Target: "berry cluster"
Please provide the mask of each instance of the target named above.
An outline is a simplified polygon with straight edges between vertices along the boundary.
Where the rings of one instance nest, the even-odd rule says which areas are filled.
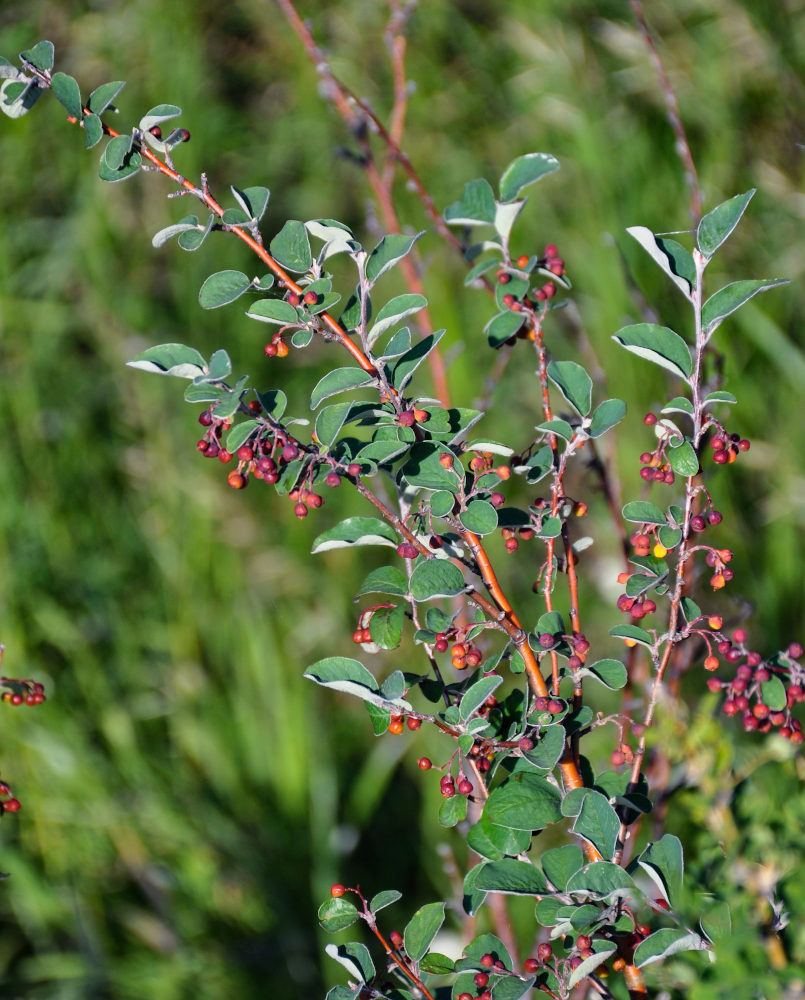
[[[679,436],[676,432],[661,425],[658,446],[652,451],[643,452],[640,456],[640,461],[643,467],[640,471],[641,478],[645,481],[650,481],[672,485],[675,481],[675,475],[669,461],[666,457],[666,448]],[[644,417],[644,425],[653,426],[657,424],[657,416],[649,412]]]
[[[0,677],[0,686],[6,688],[0,696],[0,700],[15,706],[24,705],[30,706],[39,705],[45,702],[44,686],[40,683],[28,680]]]
[[[11,795],[11,790],[7,783],[0,781],[0,813],[15,813],[21,810],[21,804],[19,800]]]
[[[710,445],[713,450],[713,461],[717,464],[729,464],[736,460],[740,452],[747,452],[750,448],[750,440],[741,438],[739,434],[728,434],[721,428],[719,432],[710,439]]]
[[[712,672],[719,668],[719,658],[713,654],[710,639],[716,640],[716,650],[728,663],[738,665],[732,681],[722,681],[714,677],[708,679],[707,685],[710,691],[727,694],[722,709],[727,716],[741,715],[744,730],[766,733],[775,728],[781,736],[795,745],[801,745],[805,739],[800,721],[792,717],[791,708],[805,700],[805,671],[798,662],[804,654],[801,643],[793,643],[771,660],[764,661],[761,654],[746,647],[747,633],[743,628],[733,630],[731,640],[721,635],[702,633],[710,651],[704,662],[705,669]],[[721,619],[715,615],[707,623],[715,633],[721,628]],[[781,689],[786,703],[780,705]],[[783,685],[770,683],[775,679]]]

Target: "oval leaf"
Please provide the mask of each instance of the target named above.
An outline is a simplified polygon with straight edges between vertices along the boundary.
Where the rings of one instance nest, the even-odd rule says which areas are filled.
[[[756,295],[766,290],[790,283],[786,279],[770,279],[766,280],[748,280],[733,282],[715,292],[705,303],[702,309],[702,323],[706,335],[711,335],[724,319]]]
[[[553,361],[548,364],[547,371],[548,376],[560,391],[566,400],[582,416],[587,416],[591,409],[592,379],[582,366],[572,361]]]
[[[426,904],[416,912],[405,928],[403,934],[405,949],[408,956],[413,962],[418,962],[422,959],[441,926],[444,920],[444,912],[445,904],[440,902]]]
[[[519,895],[538,895],[547,891],[547,884],[541,870],[531,863],[509,858],[485,863],[475,877],[475,887],[483,891]]]
[[[561,796],[558,790],[543,777],[532,774],[524,774],[516,779],[510,779],[504,784],[493,790],[487,802],[484,811],[493,824],[529,831],[540,830],[561,818],[560,804]]]
[[[199,292],[199,302],[203,309],[217,308],[235,300],[247,291],[251,286],[251,280],[244,274],[237,270],[223,270],[209,276],[203,283]]]
[[[624,327],[612,338],[629,351],[650,361],[687,380],[692,373],[692,359],[690,349],[684,340],[671,329],[653,324],[643,323]]]
[[[710,258],[729,236],[739,221],[756,190],[751,188],[748,192],[735,196],[719,205],[702,218],[698,226],[696,236],[699,249],[706,258]]]
[[[616,425],[623,419],[626,413],[626,403],[622,400],[615,398],[602,401],[594,411],[588,431],[591,437],[597,438]]]
[[[642,968],[655,962],[660,961],[678,952],[693,950],[705,950],[709,947],[697,933],[680,928],[664,928],[653,933],[638,945],[634,953],[634,963],[637,968]]]
[[[431,559],[423,561],[419,561],[412,573],[410,583],[410,591],[415,601],[424,601],[439,597],[451,597],[462,593],[466,586],[464,578],[460,570],[454,564],[443,559]]]
[[[591,789],[584,798],[581,809],[573,826],[573,831],[591,843],[605,859],[611,858],[614,853],[621,821],[605,796]]]
[[[331,370],[317,383],[311,394],[310,407],[315,410],[324,399],[336,394],[353,389],[369,386],[375,383],[376,379],[358,367],[346,367]]]
[[[355,516],[347,519],[321,534],[315,539],[311,550],[313,554],[332,549],[374,544],[396,547],[399,538],[393,528],[385,522],[375,518]]]
[[[530,153],[521,156],[514,160],[503,172],[500,182],[500,196],[502,201],[506,202],[516,198],[520,191],[529,185],[558,170],[560,165],[558,160],[550,154],[540,153]]]
[[[374,284],[381,276],[409,253],[415,243],[425,232],[421,231],[415,235],[391,234],[384,236],[370,254],[366,262],[366,278],[370,285]]]

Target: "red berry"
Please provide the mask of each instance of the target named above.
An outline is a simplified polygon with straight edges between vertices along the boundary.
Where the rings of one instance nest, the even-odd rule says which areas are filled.
[[[729,460],[729,453],[725,450],[722,449],[714,452],[713,459],[716,464],[726,464]]]
[[[162,131],[159,125],[153,125],[149,130],[150,134],[154,136],[157,140],[162,138]]]
[[[534,973],[538,971],[539,967],[539,962],[535,958],[530,958],[525,960],[523,967],[526,973]]]
[[[655,414],[651,413],[647,413],[644,417],[643,421],[645,425],[650,426],[654,426],[657,422],[657,418]]]
[[[424,770],[428,770],[432,768],[432,761],[427,757],[421,757],[418,761],[418,765],[419,769]]]
[[[16,798],[10,798],[1,804],[3,812],[16,813],[21,809],[21,802]]]
[[[242,445],[237,450],[236,454],[239,461],[248,462],[252,460],[254,456],[252,449],[246,445]]]
[[[208,427],[212,424],[213,418],[209,410],[205,410],[200,414],[198,418],[198,422],[203,426]]]
[[[228,463],[232,458],[232,454],[228,450],[221,448],[218,454],[218,459],[223,463]]]
[[[466,797],[472,793],[473,789],[472,783],[467,779],[461,779],[457,787],[458,793]]]
[[[493,507],[497,508],[502,506],[505,502],[505,497],[501,493],[497,492],[493,492],[490,494],[489,501]]]
[[[803,655],[803,647],[799,642],[795,642],[790,644],[787,650],[788,656],[794,659],[800,659]]]
[[[404,723],[402,717],[392,717],[388,727],[389,732],[395,735],[401,735],[404,729]]]
[[[358,463],[350,463],[348,466],[347,471],[350,476],[354,478],[360,477],[361,471],[361,465]]]
[[[548,706],[548,711],[553,715],[560,714],[564,708],[563,703],[556,699],[550,699]]]
[[[412,731],[418,730],[421,726],[422,720],[416,717],[408,716],[406,720],[407,727]]]
[[[436,652],[443,653],[447,651],[448,647],[448,642],[446,638],[438,638],[434,644],[434,648]]]
[[[550,960],[553,954],[551,944],[544,942],[538,946],[537,952],[537,956],[540,961],[544,963]]]
[[[488,985],[489,979],[489,975],[484,972],[479,972],[474,975],[473,979],[475,984],[478,988],[482,989]]]
[[[301,519],[305,518],[308,514],[308,509],[305,503],[300,501],[295,504],[294,509],[294,513],[297,518]]]
[[[715,510],[710,510],[707,515],[707,520],[710,525],[714,526],[720,524],[723,518],[723,516],[719,511]]]
[[[750,441],[746,439],[742,439],[738,441],[737,446],[739,450],[745,452],[750,449]]]
[[[184,128],[180,130],[181,137],[183,142],[187,142],[190,141],[191,135],[187,129]]]
[[[227,481],[229,486],[234,489],[243,489],[247,486],[248,482],[247,478],[235,470],[233,470],[229,473]]]
[[[345,887],[341,884],[336,883],[331,886],[330,893],[333,898],[339,898],[343,896],[347,891]]]
[[[271,358],[275,357],[278,353],[278,349],[275,343],[267,343],[264,348],[264,352],[265,356]]]

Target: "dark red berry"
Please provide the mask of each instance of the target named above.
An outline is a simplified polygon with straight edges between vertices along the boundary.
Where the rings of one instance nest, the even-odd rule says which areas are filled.
[[[525,960],[523,967],[526,973],[536,973],[539,969],[539,964],[538,959],[530,958]]]
[[[16,813],[21,809],[21,802],[16,798],[10,798],[1,804],[3,812]]]
[[[478,972],[473,977],[475,985],[479,988],[482,989],[488,985],[489,979],[489,975],[484,972]]]
[[[714,526],[720,524],[723,518],[723,516],[719,511],[715,510],[710,510],[707,515],[707,520],[710,525]]]
[[[348,474],[352,477],[355,478],[359,477],[361,473],[361,465],[358,463],[350,463],[347,469]]]
[[[544,963],[550,960],[553,953],[551,943],[543,942],[538,947],[537,952],[537,956],[540,961]]]
[[[418,765],[419,769],[424,770],[428,770],[432,768],[432,761],[427,757],[421,757],[418,761]]]

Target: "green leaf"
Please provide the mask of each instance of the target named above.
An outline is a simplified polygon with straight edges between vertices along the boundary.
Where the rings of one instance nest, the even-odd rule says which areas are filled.
[[[110,170],[115,171],[120,169],[124,166],[129,155],[132,149],[132,140],[130,136],[120,135],[111,139],[108,144],[103,155],[103,161]]]
[[[737,404],[737,399],[733,394],[722,390],[718,390],[708,394],[704,400],[704,405],[708,405],[711,403],[720,403]]]
[[[507,855],[516,855],[527,849],[531,839],[531,831],[521,831],[493,824],[483,812],[480,819],[471,829],[467,836],[467,843],[470,848],[482,857],[491,860],[498,860]]]
[[[83,116],[83,107],[78,83],[74,78],[61,72],[53,73],[51,88],[54,95],[65,108],[69,114],[80,121]]]
[[[446,975],[452,973],[455,969],[455,962],[447,956],[434,952],[430,952],[424,956],[419,965],[421,971],[434,975]]]
[[[496,204],[495,229],[502,241],[508,241],[512,229],[527,200],[522,200]],[[521,279],[514,279],[519,285],[522,281],[524,294],[528,284]],[[512,293],[518,298],[520,294],[513,286]]]
[[[249,219],[259,221],[262,217],[267,207],[270,195],[269,189],[261,186],[249,187],[241,191],[233,186],[229,187],[242,209]]]
[[[132,150],[131,145],[131,137],[123,135],[114,138],[108,143],[102,156],[99,171],[100,178],[107,182],[118,182],[124,180],[138,172],[142,162],[141,154]]]
[[[481,678],[469,687],[462,697],[459,707],[460,718],[463,722],[467,722],[479,708],[481,708],[487,699],[504,680],[500,675],[491,674]]]
[[[682,928],[664,928],[653,933],[639,944],[634,953],[634,963],[637,968],[642,968],[648,965],[666,958],[681,951],[704,950],[707,946],[703,939],[696,933]]]
[[[590,842],[606,860],[611,858],[614,853],[621,821],[605,796],[592,789],[585,797],[573,827],[573,832]]]
[[[270,253],[281,265],[288,270],[296,272],[306,272],[312,264],[312,258],[307,231],[303,223],[296,220],[288,220],[280,231],[270,243]]]
[[[451,513],[455,502],[455,497],[449,492],[445,490],[441,490],[431,494],[429,501],[432,515],[438,517],[443,517]]]
[[[670,400],[662,409],[661,413],[682,412],[689,415],[693,415],[694,411],[691,401],[685,397],[677,396]]]
[[[625,504],[622,510],[624,518],[630,521],[642,524],[666,524],[667,520],[665,515],[662,510],[652,503],[645,501],[632,501]]]
[[[523,324],[524,318],[521,313],[507,309],[492,317],[483,329],[489,345],[495,349],[515,335]]]
[[[595,898],[605,898],[613,892],[623,895],[622,890],[635,891],[635,884],[630,875],[620,866],[607,861],[601,861],[588,864],[570,878],[566,887],[567,892],[588,892]]]
[[[462,593],[466,586],[464,578],[460,570],[454,564],[443,559],[418,560],[412,573],[410,581],[410,590],[415,601],[419,602],[441,597],[451,597]]]
[[[676,241],[655,236],[646,226],[627,227],[626,232],[634,238],[671,279],[690,301],[691,291],[696,282],[695,264],[690,253]]]
[[[85,136],[85,148],[90,149],[99,143],[103,136],[103,126],[100,118],[94,114],[87,114],[83,120],[83,125]]]
[[[692,373],[692,361],[690,349],[684,340],[671,329],[648,323],[642,323],[624,327],[612,338],[630,352],[646,359],[687,380]]]
[[[412,709],[409,703],[401,699],[389,699],[382,694],[375,678],[360,662],[354,659],[340,656],[331,656],[318,661],[307,669],[303,676],[323,686],[341,692],[351,694],[376,705],[397,707],[405,711]]]
[[[562,818],[559,804],[561,797],[559,791],[542,776],[531,774],[523,774],[514,779],[510,779],[504,784],[494,789],[486,803],[485,811],[490,821],[498,825],[529,831],[540,830]]]
[[[592,379],[582,366],[572,361],[551,361],[547,367],[547,373],[549,378],[556,386],[567,401],[582,417],[587,416],[591,408],[592,386]]]
[[[399,891],[393,890],[385,890],[376,894],[371,900],[369,904],[369,909],[375,913],[384,908],[394,903],[403,897]]]
[[[155,126],[177,117],[182,113],[181,108],[171,104],[161,104],[154,107],[141,118],[138,127],[142,132],[147,132]]]
[[[234,425],[229,431],[225,440],[225,449],[231,453],[236,452],[238,448],[246,442],[249,438],[260,426],[260,422],[255,419],[250,419]]]
[[[181,344],[170,343],[151,347],[137,355],[132,361],[127,362],[128,366],[150,372],[192,379],[204,374],[206,367],[206,362],[202,355],[194,349]]]
[[[349,942],[341,945],[330,943],[325,946],[325,953],[347,969],[351,977],[363,982],[371,980],[375,975],[375,968],[369,952],[364,944],[357,942]]]
[[[331,447],[341,430],[349,415],[353,402],[343,402],[323,407],[315,419],[315,433],[318,440],[324,447]]]
[[[498,523],[498,517],[496,509],[488,502],[480,500],[473,500],[468,505],[466,510],[460,513],[459,518],[464,528],[478,535],[484,535],[496,530]]]
[[[585,665],[585,669],[594,677],[611,690],[617,690],[624,687],[628,678],[627,672],[623,663],[618,660],[607,658],[595,662],[589,665]]]
[[[552,770],[564,750],[565,738],[565,733],[562,725],[549,725],[542,730],[539,740],[533,749],[522,753],[524,758],[541,770],[548,771]]]
[[[259,401],[265,412],[276,420],[280,420],[285,412],[287,405],[287,396],[282,390],[276,389],[257,393]]]
[[[665,834],[661,839],[648,845],[643,851],[638,859],[640,865],[652,879],[657,886],[663,898],[673,907],[677,907],[681,902],[684,866],[682,844],[676,836]]]
[[[502,201],[507,202],[513,200],[525,187],[558,170],[560,165],[558,160],[553,155],[542,153],[530,153],[521,156],[514,160],[504,171],[500,180],[500,196]]]
[[[87,107],[93,114],[99,116],[110,107],[115,98],[126,85],[125,81],[113,81],[99,86],[90,94],[87,100]]]
[[[487,892],[497,892],[506,894],[534,896],[546,892],[547,886],[541,870],[531,863],[510,858],[504,858],[499,860],[486,862],[475,877],[475,885],[477,889]]]
[[[584,863],[584,857],[581,848],[576,844],[572,843],[545,851],[540,858],[543,870],[546,876],[559,892],[563,891],[568,881],[575,873],[581,869]]]
[[[456,794],[451,797],[443,800],[440,806],[438,817],[440,825],[446,827],[453,827],[466,819],[468,805],[466,796],[458,794]]]
[[[364,699],[363,703],[372,724],[374,736],[380,736],[387,732],[391,719],[391,712],[389,708],[384,706],[376,705]]]
[[[371,287],[383,274],[406,256],[412,249],[414,244],[425,232],[421,231],[415,235],[391,234],[384,236],[368,256],[366,263],[366,279]]]
[[[632,625],[622,625],[611,628],[609,634],[615,637],[634,641],[649,648],[653,647],[653,641],[649,633],[639,627]]]
[[[403,605],[392,608],[381,608],[374,612],[370,621],[370,632],[372,641],[382,649],[391,650],[396,648],[400,643],[405,615]]]
[[[559,436],[569,441],[574,437],[574,430],[568,422],[561,419],[553,419],[539,424],[536,429],[542,431]]]
[[[763,703],[767,705],[772,711],[782,711],[785,707],[787,703],[785,688],[780,678],[776,676],[772,676],[769,680],[761,683],[760,686]]]
[[[165,244],[171,238],[187,231],[199,229],[198,218],[195,216],[188,216],[179,222],[168,226],[157,232],[152,238],[152,246],[158,248]]]
[[[690,442],[686,441],[675,447],[669,447],[665,453],[671,466],[675,473],[686,478],[694,476],[699,472],[699,462],[695,451]]]
[[[328,899],[319,909],[318,918],[323,929],[331,933],[337,932],[349,926],[358,919],[358,911],[354,904],[344,898],[344,897]]]
[[[9,117],[13,119],[19,118],[28,113],[44,92],[44,89],[36,85],[36,82],[32,80],[25,82],[12,79],[5,79],[0,87],[0,110]]]
[[[572,971],[567,983],[568,989],[573,988],[592,973],[617,950],[617,946],[614,942],[596,941],[592,942],[592,950],[596,953],[585,959]]]
[[[392,700],[402,697],[405,692],[407,685],[405,676],[401,670],[395,670],[385,679],[381,686],[381,693],[386,697]]]
[[[311,394],[310,407],[315,410],[324,399],[342,392],[375,384],[376,378],[359,368],[355,367],[345,367],[331,370],[317,383]]]
[[[392,382],[395,388],[400,391],[405,388],[416,370],[435,348],[444,335],[445,330],[441,329],[421,339],[394,364],[392,372]]]
[[[723,287],[713,294],[705,303],[702,309],[702,323],[706,336],[711,335],[724,319],[756,295],[766,290],[790,283],[787,279],[768,279],[766,280],[744,280],[731,283]]]
[[[416,912],[405,928],[403,934],[405,950],[409,959],[416,963],[422,959],[443,923],[445,903],[441,902],[426,904]]]
[[[47,40],[42,40],[29,49],[25,50],[19,54],[20,59],[34,67],[42,72],[47,72],[52,70],[54,64],[55,50],[53,43]]]
[[[368,331],[368,342],[370,349],[382,334],[406,318],[427,306],[427,300],[424,296],[417,294],[403,294],[389,300],[378,312],[374,323]]]
[[[470,226],[481,224],[491,224],[495,221],[496,205],[493,191],[486,179],[477,179],[465,183],[461,199],[447,208],[444,214],[444,219],[448,224]]]
[[[700,918],[700,927],[710,942],[716,943],[729,937],[732,933],[732,920],[729,906],[726,902],[718,901]]]
[[[281,325],[296,324],[300,323],[299,315],[294,307],[284,299],[260,299],[253,303],[247,311],[246,316],[263,322],[274,323]]]
[[[614,398],[602,401],[593,412],[588,432],[592,438],[597,438],[616,425],[626,416],[626,403],[620,399]]]
[[[745,193],[735,196],[719,205],[701,219],[697,229],[696,239],[699,249],[706,258],[710,258],[729,236],[738,223],[755,192],[754,188]]]
[[[216,220],[214,215],[210,214],[204,227],[199,227],[196,229],[181,233],[178,238],[178,244],[184,251],[191,252],[198,250],[204,243],[208,237]]]
[[[421,487],[431,490],[445,490],[453,494],[459,489],[460,481],[456,472],[443,466],[438,459],[443,453],[453,457],[455,465],[460,467],[460,462],[449,447],[430,442],[424,442],[414,445],[406,462],[400,472],[409,485]]]
[[[251,286],[252,282],[245,274],[237,270],[223,270],[209,276],[203,283],[199,292],[199,303],[203,309],[212,309],[225,305],[235,300],[245,293]]]
[[[399,538],[393,528],[385,522],[375,518],[357,516],[348,518],[319,535],[313,542],[312,554],[339,548],[344,548],[363,545],[380,545],[396,547]]]

